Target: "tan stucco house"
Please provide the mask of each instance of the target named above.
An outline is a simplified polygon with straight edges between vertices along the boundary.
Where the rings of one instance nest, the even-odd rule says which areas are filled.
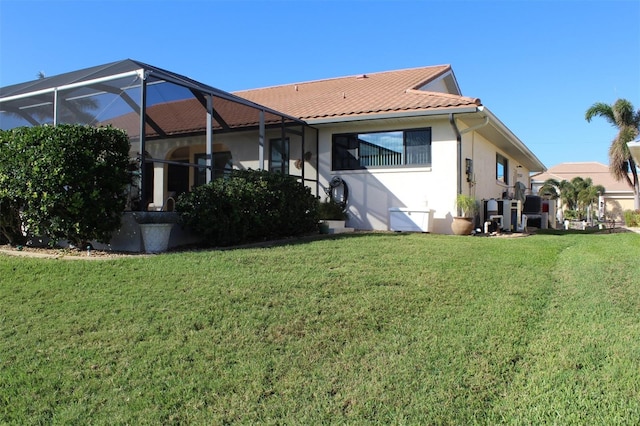
[[[574,177],[591,178],[594,185],[601,185],[605,188],[605,192],[601,197],[604,202],[604,210],[609,218],[618,222],[624,220],[623,212],[634,208],[634,197],[633,190],[629,187],[625,181],[616,181],[611,174],[608,166],[598,162],[569,162],[557,164],[551,167],[545,172],[532,175],[531,177],[532,193],[537,195],[540,188],[546,180],[550,179],[571,181]]]
[[[450,233],[452,217],[456,215],[454,205],[457,192],[472,195],[479,201],[494,198],[514,197],[517,182],[529,189],[529,173],[545,171],[545,167],[517,136],[510,131],[478,98],[463,96],[450,65],[435,66],[357,75],[236,92],[239,96],[270,107],[299,118],[318,130],[320,183],[324,186],[336,175],[351,187],[349,199],[350,225],[362,229],[392,229],[390,212],[398,208],[417,212],[428,210],[433,214],[433,233]]]
[[[97,125],[110,124],[126,130],[132,142],[131,156],[141,163],[139,186],[131,189],[141,202],[132,204],[132,208],[162,209],[168,199],[235,168],[266,169],[295,175],[319,197],[324,197],[337,179],[348,189],[348,226],[364,230],[394,230],[392,214],[401,214],[413,230],[451,234],[451,221],[457,213],[454,205],[457,193],[470,194],[478,200],[513,197],[518,187],[530,188],[529,174],[545,172],[545,167],[529,148],[476,97],[463,96],[451,66],[442,65],[356,75],[228,93],[177,74],[133,60],[125,60],[0,89],[0,127],[75,122]],[[412,223],[411,215],[427,219],[428,223]]]

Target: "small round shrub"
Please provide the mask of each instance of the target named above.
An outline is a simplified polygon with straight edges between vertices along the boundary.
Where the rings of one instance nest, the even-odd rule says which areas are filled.
[[[625,212],[624,210],[624,215],[625,225],[629,227],[640,227],[640,210],[626,210]]]

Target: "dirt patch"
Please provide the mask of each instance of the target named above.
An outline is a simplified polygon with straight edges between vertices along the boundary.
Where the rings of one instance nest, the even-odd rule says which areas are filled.
[[[26,246],[20,246],[0,245],[0,254],[25,257],[61,259],[84,260],[101,260],[117,258],[148,256],[147,254],[143,253],[118,252],[99,250],[81,250],[70,248],[57,248]]]

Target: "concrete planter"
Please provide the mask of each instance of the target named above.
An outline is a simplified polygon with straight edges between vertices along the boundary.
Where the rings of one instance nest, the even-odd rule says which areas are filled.
[[[334,234],[352,232],[354,231],[354,229],[345,227],[346,221],[344,220],[322,220],[321,224],[321,233]],[[322,232],[323,230],[326,232]]]
[[[144,224],[139,224],[144,245],[144,249],[146,253],[159,253],[167,251],[172,228],[175,225],[172,223],[148,223]]]

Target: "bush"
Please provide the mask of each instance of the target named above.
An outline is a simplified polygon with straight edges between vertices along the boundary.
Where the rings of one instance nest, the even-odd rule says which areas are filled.
[[[628,227],[640,227],[640,210],[626,210],[625,212],[624,210],[624,215],[625,225]]]
[[[4,191],[0,188],[0,244],[4,244],[8,243],[14,245],[24,244],[26,242],[26,238],[22,232],[20,213],[20,205],[8,197],[4,197],[1,195]]]
[[[50,126],[24,127],[0,132],[0,205],[2,209],[2,234],[13,244],[24,238],[23,229],[29,234],[49,238],[53,241],[64,239],[77,245],[93,240],[108,243],[113,231],[119,228],[126,201],[125,191],[131,177],[127,171],[130,144],[125,132],[109,127],[94,127],[78,125],[59,125],[54,127]]]
[[[182,223],[201,235],[208,245],[223,246],[306,234],[318,231],[318,202],[308,188],[291,176],[263,171],[246,170],[242,171],[236,170],[229,175],[196,188],[192,192],[183,194],[177,199],[176,210],[180,213]]]
[[[568,209],[564,211],[563,214],[564,219],[571,220],[576,220],[581,219],[580,211]]]
[[[346,212],[340,204],[330,199],[325,201],[318,204],[318,214],[320,219],[327,220],[345,220],[348,218]]]

